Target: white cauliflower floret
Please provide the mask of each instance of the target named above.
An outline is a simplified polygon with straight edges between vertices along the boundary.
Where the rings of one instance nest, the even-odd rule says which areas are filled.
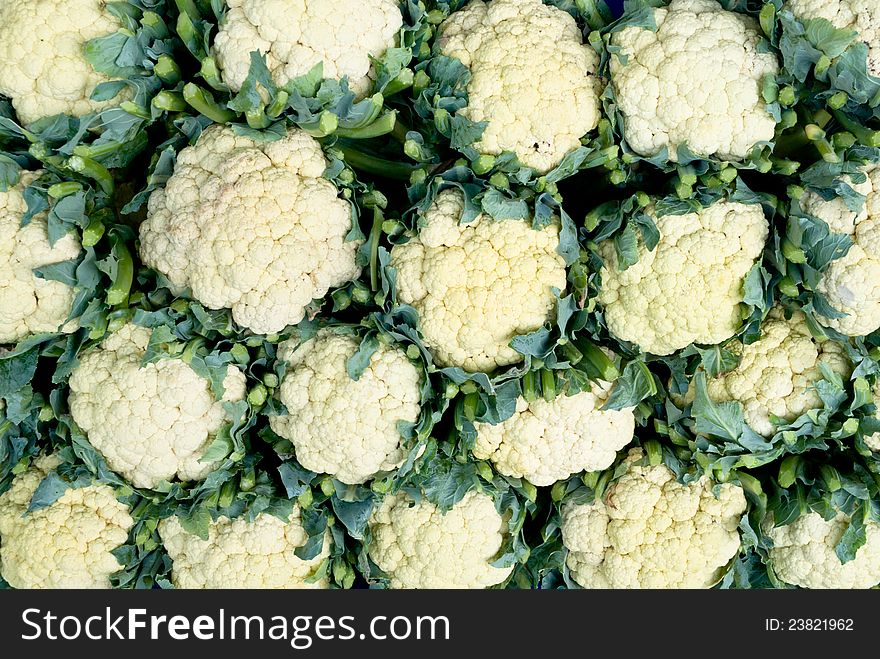
[[[508,524],[496,510],[493,500],[486,494],[470,491],[445,514],[433,504],[424,499],[416,503],[406,494],[387,495],[374,511],[369,522],[372,535],[368,556],[389,576],[392,589],[408,588],[435,589],[441,588],[472,589],[484,588],[502,583],[512,573],[512,566],[505,568],[491,566],[503,544]]]
[[[0,70],[0,93],[9,97],[21,121],[26,124],[57,114],[66,114],[77,117],[117,104],[131,93],[126,91],[109,101],[95,101],[90,98],[97,85],[112,80],[107,75],[97,72],[84,57],[83,50],[88,41],[114,33],[122,27],[120,21],[108,11],[104,0],[3,0],[0,4]]]
[[[837,28],[852,30],[858,32],[858,40],[864,42],[868,47],[867,65],[869,74],[880,77],[880,2],[876,0],[789,0],[785,5],[795,16],[803,20],[820,18],[828,20]]]
[[[356,353],[360,340],[356,337],[337,334],[329,330],[321,330],[318,335],[298,347],[293,339],[280,346],[279,357],[291,365],[280,385],[280,398],[288,411],[288,416],[270,416],[270,427],[279,435],[290,440],[300,464],[311,471],[330,474],[346,484],[361,484],[377,473],[398,468],[406,457],[398,424],[417,422],[420,411],[421,374],[401,350],[381,344],[370,359],[370,363],[357,381],[351,379],[346,369],[347,361]]]
[[[62,462],[55,455],[36,458],[29,469],[16,476],[10,489],[0,496],[0,574],[13,588],[110,588],[110,576],[123,568],[111,552],[126,542],[134,522],[126,505],[118,501],[111,487],[101,484],[66,490],[58,500],[46,507],[27,513],[32,497],[43,479]]]
[[[458,59],[470,70],[472,77],[467,87],[468,105],[458,113],[475,122],[488,122],[480,140],[473,146],[479,152],[494,155],[507,151],[514,151],[521,163],[542,173],[558,165],[566,153],[580,146],[580,138],[597,126],[600,117],[599,98],[601,87],[597,77],[598,57],[591,47],[583,44],[580,29],[568,13],[537,0],[473,0],[441,24],[437,44],[441,54]]]
[[[235,321],[257,333],[274,333],[303,319],[307,305],[314,299],[323,297],[331,287],[343,284],[360,273],[355,257],[359,242],[345,240],[353,224],[350,204],[337,196],[336,186],[321,176],[327,164],[318,142],[302,131],[291,130],[280,141],[260,142],[235,134],[231,128],[217,125],[205,129],[195,145],[182,150],[166,187],[151,194],[147,218],[140,228],[142,261],[164,274],[179,293],[189,287],[193,296],[211,309],[230,307]]]
[[[873,167],[866,170],[867,180],[859,184],[851,184],[854,190],[865,196],[865,203],[859,211],[852,211],[841,197],[826,201],[814,191],[806,191],[799,201],[801,210],[826,222],[833,232],[850,235],[854,243],[844,256],[832,261],[820,280],[817,291],[824,296],[832,308],[847,315],[840,318],[819,317],[822,324],[846,335],[855,336],[867,335],[880,327],[880,167]]]
[[[235,92],[240,89],[249,71],[251,51],[258,51],[266,56],[266,62],[275,82],[282,87],[293,79],[306,74],[317,64],[322,64],[323,78],[339,79],[347,75],[351,90],[362,96],[369,90],[372,71],[371,58],[380,58],[388,48],[395,46],[395,38],[404,21],[397,0],[270,0],[227,0],[228,10],[213,44],[213,53],[217,59],[224,82]]]
[[[242,400],[246,393],[246,377],[237,367],[230,365],[223,383],[224,389],[223,401],[217,401],[210,388],[210,383],[179,358],[166,358],[141,366],[152,331],[129,323],[105,339],[101,345],[84,353],[69,380],[70,391],[68,402],[73,419],[87,434],[90,442],[105,458],[109,467],[138,487],[155,488],[164,480],[200,480],[217,466],[217,462],[202,462],[201,458],[223,424],[232,420],[224,409],[222,402]]]
[[[716,344],[728,339],[738,331],[742,323],[743,281],[762,253],[770,229],[760,205],[721,201],[695,213],[654,218],[661,238],[654,250],[648,251],[642,242],[639,246],[639,261],[625,270],[619,270],[613,240],[600,243],[599,253],[605,263],[601,271],[602,286],[598,301],[604,306],[606,322],[611,333],[620,339],[638,344],[643,351],[665,356],[692,343]]]
[[[62,331],[71,333],[79,326],[75,321],[67,322],[76,294],[75,289],[62,282],[37,277],[33,269],[78,258],[82,251],[79,241],[73,233],[68,233],[50,246],[45,212],[37,214],[25,226],[21,226],[22,217],[28,207],[22,193],[42,172],[22,172],[18,184],[4,192],[0,190],[0,343],[13,343],[33,333]]]
[[[737,401],[742,404],[746,422],[757,433],[768,437],[775,432],[776,426],[771,419],[772,415],[791,422],[808,410],[822,408],[822,402],[813,385],[823,377],[819,366],[824,363],[832,371],[848,379],[852,368],[842,346],[830,340],[820,343],[811,336],[805,315],[798,310],[786,321],[782,308],[776,307],[768,315],[761,328],[761,338],[754,343],[742,346],[740,364],[733,370],[707,380],[707,394],[714,401]],[[693,383],[688,397],[693,398]]]
[[[413,239],[392,249],[391,264],[397,271],[396,285],[399,300],[414,307],[418,313],[421,332],[438,365],[458,366],[470,371],[487,371],[522,361],[523,357],[508,345],[515,336],[529,333],[541,327],[555,308],[554,288],[563,291],[566,285],[565,261],[557,252],[560,227],[555,222],[540,230],[533,230],[528,221],[514,220],[497,221],[483,214],[468,224],[458,223],[465,204],[462,193],[454,188],[441,192],[423,216],[421,232]]]
[[[184,530],[177,517],[164,518],[159,524],[158,530],[172,563],[172,581],[176,588],[193,589],[316,589],[330,587],[327,576],[310,581],[330,552],[329,530],[326,535],[322,551],[312,559],[304,560],[295,556],[295,550],[307,543],[308,535],[301,524],[299,507],[295,506],[287,521],[266,513],[259,513],[252,522],[240,517],[233,520],[223,516],[210,523],[207,541]]]
[[[771,529],[769,535],[775,545],[769,552],[769,561],[777,577],[784,582],[805,588],[866,589],[880,584],[880,526],[872,520],[866,522],[867,541],[858,549],[853,560],[842,564],[834,549],[845,533],[849,520],[847,516],[841,513],[831,520],[826,520],[818,513],[812,512],[798,518],[793,523]]]
[[[587,588],[709,588],[720,580],[726,567],[739,551],[740,538],[737,528],[747,506],[741,487],[726,483],[718,486],[717,497],[713,490],[716,486],[707,476],[687,485],[678,483],[672,471],[664,465],[636,466],[643,456],[642,448],[633,448],[626,459],[628,471],[608,489],[602,499],[589,504],[565,504],[562,510],[562,539],[569,552],[567,563],[576,582]]]
[[[716,0],[672,0],[668,7],[653,9],[657,31],[631,26],[613,34],[610,43],[621,51],[610,58],[611,80],[619,108],[624,116],[624,137],[633,150],[643,156],[655,156],[666,146],[669,160],[677,162],[677,147],[686,144],[695,155],[733,160],[743,160],[757,143],[774,139],[775,119],[768,113],[761,94],[763,76],[779,71],[775,55],[758,49],[762,38],[757,22],[752,18],[724,10]]]
[[[522,398],[517,400],[516,413],[498,425],[476,423],[478,435],[473,451],[475,458],[491,460],[498,471],[503,475],[525,479],[537,486],[547,486],[581,471],[594,471],[607,468],[613,463],[617,452],[632,440],[635,427],[635,419],[631,408],[620,410],[601,410],[613,387],[608,383],[592,383],[593,389],[570,396],[560,396],[551,402],[541,398],[529,403]]]

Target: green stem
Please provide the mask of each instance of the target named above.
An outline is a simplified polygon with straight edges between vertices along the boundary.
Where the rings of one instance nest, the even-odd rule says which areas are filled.
[[[392,132],[396,122],[396,112],[392,111],[383,115],[370,124],[361,128],[348,129],[346,128],[337,128],[335,134],[340,137],[352,139],[367,139],[382,136]]]
[[[174,92],[163,90],[156,95],[152,101],[152,105],[158,109],[163,111],[176,112],[180,112],[186,109],[187,104],[182,95]]]
[[[116,275],[115,279],[107,290],[106,299],[108,305],[114,306],[123,304],[128,297],[133,280],[134,272],[134,264],[132,256],[123,239],[116,230],[111,230],[110,234],[111,248],[111,253],[116,260]]]
[[[872,130],[858,124],[848,117],[842,112],[838,110],[833,110],[832,113],[834,117],[843,128],[850,133],[863,145],[873,147],[880,147],[880,131]]]
[[[528,371],[523,376],[522,383],[523,393],[523,397],[526,402],[532,402],[537,399],[537,390],[534,371]]]
[[[550,369],[543,369],[541,372],[541,380],[542,394],[544,399],[549,402],[555,400],[557,392],[556,387],[555,372]]]
[[[373,221],[369,237],[370,243],[370,280],[371,290],[375,292],[378,291],[379,284],[378,261],[378,253],[382,224],[384,220],[384,216],[381,210],[378,206],[373,206]]]
[[[168,54],[161,54],[158,58],[154,66],[153,71],[163,82],[169,85],[176,85],[181,79],[181,70],[175,61]]]
[[[90,158],[74,155],[69,158],[67,162],[67,167],[73,171],[79,174],[95,181],[106,194],[111,194],[114,189],[114,184],[112,176],[107,168],[96,161]]]
[[[390,179],[408,181],[413,171],[420,169],[418,165],[387,160],[366,154],[358,150],[340,145],[346,164],[354,169],[377,176]]]
[[[237,116],[234,112],[220,106],[208,91],[192,83],[188,83],[184,86],[183,93],[183,97],[186,102],[197,111],[217,123],[227,123],[233,120]]]

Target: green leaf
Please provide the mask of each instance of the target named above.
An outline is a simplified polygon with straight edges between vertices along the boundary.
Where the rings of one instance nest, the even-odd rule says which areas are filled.
[[[179,521],[182,527],[185,531],[198,537],[203,540],[209,539],[209,531],[212,520],[209,512],[204,506],[196,506],[188,514],[179,516]]]
[[[854,560],[859,549],[864,546],[867,540],[867,531],[865,523],[865,510],[864,506],[859,506],[858,510],[851,518],[849,524],[837,545],[835,547],[835,552],[842,564]]]
[[[349,376],[352,380],[357,381],[369,366],[373,355],[378,350],[380,343],[377,334],[367,334],[361,341],[356,351],[346,362],[346,369]]]
[[[331,503],[336,517],[341,521],[352,537],[358,540],[363,540],[367,523],[373,510],[374,502],[373,497],[362,501],[343,501],[334,495],[331,499]]]
[[[0,358],[0,397],[10,397],[33,379],[38,364],[39,350],[36,346],[21,354],[15,354],[11,357]]]
[[[837,28],[825,18],[815,18],[804,21],[806,38],[817,48],[830,58],[834,59],[843,53],[857,36],[857,31]]]
[[[607,410],[618,410],[634,407],[647,398],[657,394],[657,385],[653,375],[643,360],[633,360],[626,365],[622,374],[617,380],[611,393],[602,409]]]
[[[692,413],[696,421],[695,428],[697,432],[737,442],[743,434],[744,419],[742,407],[738,402],[730,401],[716,403],[709,398],[707,391],[706,374],[700,370],[695,376],[696,394],[692,409]]]

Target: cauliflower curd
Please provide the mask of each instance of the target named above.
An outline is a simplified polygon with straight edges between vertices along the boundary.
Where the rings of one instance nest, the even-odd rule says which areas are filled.
[[[258,51],[264,55],[276,85],[283,86],[293,79],[306,74],[317,64],[322,64],[323,77],[337,79],[347,76],[351,90],[360,95],[368,93],[372,73],[371,58],[381,57],[386,49],[395,45],[395,38],[404,21],[397,0],[276,0],[269,2],[262,0],[227,0],[228,10],[213,43],[213,52],[219,64],[224,82],[237,92],[249,73],[251,51]]]
[[[819,365],[824,364],[834,372],[848,378],[852,368],[842,346],[832,341],[817,342],[810,333],[806,318],[802,312],[796,312],[787,320],[782,309],[776,306],[768,315],[761,328],[761,338],[752,344],[741,346],[741,363],[731,371],[707,380],[707,393],[713,401],[737,401],[742,404],[746,422],[756,432],[765,436],[773,435],[776,428],[771,415],[791,422],[808,410],[822,408],[822,401],[812,384],[823,378]],[[693,395],[693,385],[688,395]]]
[[[23,194],[28,185],[38,178],[41,172],[22,172],[18,183],[6,191],[0,191],[0,343],[13,343],[33,333],[48,332],[72,332],[79,326],[75,321],[67,322],[76,294],[75,289],[62,282],[38,277],[33,269],[78,258],[82,252],[78,238],[72,233],[65,234],[51,246],[49,242],[46,212],[39,213],[22,227],[21,220],[28,207]]]
[[[122,27],[120,21],[108,11],[104,0],[3,0],[0,4],[0,87],[0,93],[9,97],[21,121],[26,124],[57,114],[66,114],[77,117],[117,104],[121,98],[98,102],[89,97],[99,84],[110,81],[110,77],[96,71],[84,57],[83,49],[90,40],[114,33]],[[122,91],[123,98],[131,94],[126,91]]]
[[[641,466],[637,464],[644,456],[641,448],[633,448],[625,461],[627,472],[610,486],[602,499],[589,504],[566,504],[562,510],[562,539],[569,552],[567,564],[575,581],[585,588],[709,588],[720,580],[726,567],[739,551],[740,539],[737,527],[747,507],[742,488],[728,483],[717,485],[706,476],[687,485],[678,483],[672,471],[664,465]]]
[[[866,589],[880,584],[880,525],[871,520],[866,522],[867,541],[858,549],[853,560],[842,563],[835,550],[846,530],[849,519],[842,512],[829,521],[816,512],[809,512],[788,525],[772,528],[768,534],[775,544],[769,552],[770,563],[777,577],[787,583],[805,588]]]
[[[540,398],[530,403],[518,398],[515,413],[500,424],[476,423],[478,435],[473,451],[475,458],[491,460],[498,471],[503,475],[525,479],[537,486],[547,486],[581,471],[594,471],[607,468],[613,463],[617,452],[632,440],[636,422],[632,410],[601,410],[613,386],[608,383],[592,383],[593,390],[581,392],[571,396],[560,396],[550,402]]]
[[[223,401],[242,400],[246,393],[245,375],[235,366],[229,365],[223,384],[225,390],[222,401],[216,401],[209,383],[180,358],[167,358],[141,366],[152,331],[129,323],[105,339],[101,345],[83,354],[69,379],[70,393],[68,401],[72,417],[88,435],[90,443],[104,456],[109,467],[138,487],[155,488],[163,481],[178,478],[183,481],[201,479],[216,467],[215,463],[202,462],[201,457],[224,423],[231,421],[223,406]]]
[[[111,552],[127,541],[129,531],[134,523],[127,506],[116,499],[113,489],[105,484],[66,490],[52,505],[27,513],[29,504],[41,481],[61,463],[57,456],[43,456],[35,459],[29,469],[15,477],[10,489],[0,496],[0,570],[4,579],[14,588],[110,588],[110,576],[123,568]]]
[[[819,317],[822,324],[849,336],[868,335],[880,327],[880,167],[875,166],[866,170],[867,178],[864,182],[852,185],[854,190],[865,196],[865,203],[860,211],[852,211],[841,197],[825,201],[817,192],[807,190],[799,201],[801,210],[826,222],[831,231],[852,236],[853,244],[845,255],[831,262],[819,283],[817,289],[835,310],[846,315],[840,318]]]
[[[416,308],[425,344],[431,349],[435,362],[442,366],[458,366],[470,371],[488,371],[522,361],[523,357],[508,345],[515,336],[529,333],[541,327],[555,309],[554,289],[562,292],[566,286],[565,260],[556,251],[559,244],[559,227],[555,222],[540,230],[532,229],[529,222],[521,220],[497,221],[483,214],[467,224],[458,223],[465,205],[461,191],[450,189],[441,192],[423,216],[419,234],[409,242],[392,248],[391,264],[397,271],[396,283],[399,300]]]
[[[158,528],[165,547],[173,563],[172,581],[176,588],[195,589],[242,589],[263,588],[286,589],[310,589],[327,588],[329,584],[327,576],[312,580],[322,562],[330,555],[329,531],[321,552],[309,561],[297,557],[294,552],[308,541],[308,535],[301,525],[299,508],[295,506],[287,522],[267,513],[259,513],[252,522],[241,517],[231,520],[223,515],[210,524],[208,539],[204,540],[184,530],[177,517],[166,518],[160,522]]]
[[[567,153],[580,145],[580,138],[597,126],[600,117],[599,100],[601,86],[596,75],[599,59],[591,47],[583,44],[580,29],[569,14],[540,0],[473,0],[461,10],[452,14],[441,26],[437,43],[441,54],[458,59],[470,70],[472,77],[467,87],[468,105],[458,113],[475,122],[488,122],[480,140],[473,147],[481,153],[497,155],[505,151],[513,151],[521,163],[542,173],[556,167]]]
[[[141,256],[145,263],[165,275],[178,292],[190,288],[193,296],[211,309],[230,307],[237,323],[257,333],[274,333],[303,319],[307,305],[330,289],[357,276],[360,271],[355,259],[359,242],[345,240],[353,224],[350,203],[338,197],[336,187],[322,176],[327,163],[318,142],[302,131],[291,130],[278,141],[262,142],[236,135],[230,127],[215,125],[204,130],[196,144],[180,151],[174,172],[164,189],[157,190],[150,196],[147,220],[140,226]]]
[[[322,330],[316,337],[299,346],[292,339],[281,345],[278,356],[291,365],[280,385],[280,397],[289,415],[269,417],[271,428],[279,435],[290,440],[301,465],[312,471],[331,474],[346,484],[361,484],[379,472],[395,469],[402,464],[406,456],[399,427],[400,423],[416,423],[420,412],[420,396],[421,374],[401,350],[381,344],[357,381],[349,377],[345,365],[358,349],[359,338]]]
[[[605,307],[605,319],[611,333],[621,339],[635,343],[644,351],[660,355],[668,355],[695,342],[714,344],[728,339],[738,331],[742,323],[743,281],[762,252],[770,230],[760,205],[725,202],[717,202],[697,212],[681,215],[666,215],[654,219],[661,237],[654,250],[649,251],[640,243],[638,263],[620,271],[613,240],[600,243],[599,253],[605,263],[601,271],[602,288],[598,300]]]
[[[372,535],[368,556],[390,577],[391,588],[468,589],[484,588],[502,583],[512,573],[512,567],[502,568],[490,565],[503,545],[507,523],[496,510],[493,500],[486,494],[470,491],[446,513],[426,500],[415,502],[406,494],[387,495],[374,511],[369,522]]]
[[[610,58],[611,80],[619,108],[624,118],[624,136],[630,147],[638,154],[651,157],[668,148],[668,160],[677,162],[677,147],[684,145],[700,157],[714,156],[726,160],[743,160],[756,144],[774,139],[775,123],[761,96],[762,79],[779,71],[775,55],[759,49],[762,38],[757,22],[749,17],[724,10],[716,0],[673,0],[667,7],[653,9],[656,31],[630,26],[612,35],[611,44],[621,50]]]

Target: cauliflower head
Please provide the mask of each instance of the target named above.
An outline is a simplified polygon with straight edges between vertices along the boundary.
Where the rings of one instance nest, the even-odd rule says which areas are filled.
[[[237,367],[229,365],[223,384],[225,390],[222,402],[216,400],[209,383],[180,358],[168,358],[141,365],[152,331],[129,323],[105,339],[100,346],[87,351],[82,355],[69,380],[70,391],[68,402],[73,419],[87,434],[90,442],[105,458],[110,467],[137,487],[155,488],[164,480],[199,480],[215,468],[217,463],[200,461],[202,456],[224,423],[231,421],[223,406],[224,401],[242,400],[246,393],[246,377]]]
[[[488,122],[480,140],[473,146],[479,152],[494,155],[507,151],[514,152],[522,164],[543,173],[558,165],[566,154],[580,145],[580,138],[596,127],[600,118],[599,94],[603,90],[597,76],[598,56],[590,46],[583,44],[580,29],[568,13],[538,0],[473,0],[461,10],[452,14],[440,27],[437,43],[440,54],[458,59],[470,70],[472,77],[467,87],[468,105],[458,113],[475,122]]]
[[[614,462],[617,452],[632,440],[635,427],[635,420],[632,409],[616,410],[601,410],[612,388],[611,383],[593,383],[593,389],[570,396],[559,396],[551,402],[541,399],[528,403],[522,398],[518,399],[515,413],[500,424],[476,423],[478,435],[472,454],[478,459],[491,460],[498,471],[505,476],[524,478],[536,486],[548,486],[581,471],[593,471],[605,469]]]
[[[589,504],[565,504],[562,510],[562,539],[569,551],[567,564],[575,581],[586,588],[709,588],[720,580],[726,566],[739,552],[740,538],[737,528],[747,506],[741,487],[728,483],[717,486],[706,477],[686,485],[677,482],[672,471],[664,465],[642,466],[637,464],[644,456],[641,448],[633,448],[625,461],[627,472],[610,486],[603,499]]]
[[[46,213],[36,214],[25,227],[21,225],[21,218],[28,208],[23,194],[28,185],[38,178],[41,172],[22,172],[18,183],[4,192],[0,190],[0,343],[13,343],[33,333],[62,331],[69,333],[78,327],[77,321],[67,321],[76,295],[75,289],[62,282],[40,278],[32,271],[37,268],[78,258],[82,251],[79,239],[70,232],[50,246],[48,234]]]
[[[880,327],[880,167],[873,167],[866,171],[867,177],[864,182],[852,185],[854,190],[865,196],[865,202],[860,211],[852,211],[841,197],[825,201],[817,192],[807,190],[799,201],[801,210],[826,222],[831,231],[852,236],[853,244],[845,255],[831,262],[821,279],[817,289],[835,310],[846,315],[840,318],[819,317],[822,324],[849,336],[868,335]]]
[[[415,503],[407,494],[388,495],[374,511],[369,522],[372,536],[368,554],[375,564],[389,576],[392,589],[436,589],[440,588],[471,589],[484,588],[502,583],[512,572],[512,567],[502,568],[491,565],[503,544],[508,522],[497,512],[492,497],[471,490],[446,513],[425,499]]]
[[[842,512],[830,520],[825,520],[819,513],[811,512],[796,519],[793,523],[771,529],[769,535],[775,545],[769,551],[769,561],[777,577],[784,582],[805,588],[822,589],[868,589],[880,584],[880,525],[870,520],[866,522],[867,542],[857,551],[854,559],[842,564],[834,549],[846,531],[849,520]]]
[[[751,344],[742,346],[740,364],[733,370],[707,380],[707,394],[714,402],[737,401],[742,405],[746,422],[757,433],[768,437],[775,432],[776,426],[771,419],[771,415],[791,422],[808,410],[822,408],[822,402],[812,385],[823,378],[820,368],[823,364],[846,379],[850,375],[852,367],[842,346],[831,340],[819,343],[811,336],[805,315],[798,310],[787,320],[781,308],[775,307],[768,315],[761,328],[761,339]],[[693,382],[687,396],[691,401],[695,392]]]
[[[803,20],[821,18],[827,20],[839,29],[855,30],[858,34],[858,39],[868,45],[868,54],[867,65],[869,74],[880,78],[880,2],[876,0],[789,0],[785,5],[795,16]]]
[[[66,114],[77,117],[112,106],[131,95],[124,90],[122,96],[106,101],[96,101],[89,98],[98,85],[111,80],[108,76],[95,70],[84,57],[83,50],[88,41],[114,33],[122,27],[120,21],[108,11],[104,0],[3,0],[0,4],[0,70],[0,93],[9,97],[21,121],[26,124],[57,114]]]
[[[36,457],[29,469],[15,477],[9,490],[0,496],[0,570],[4,579],[15,588],[41,589],[46,588],[110,588],[110,576],[124,567],[111,552],[126,542],[134,521],[130,515],[128,506],[118,501],[111,487],[101,484],[66,490],[59,499],[47,507],[26,513],[32,497],[43,479],[62,462],[57,456]]]
[[[774,139],[775,119],[768,113],[761,94],[763,76],[778,72],[778,62],[771,52],[760,52],[761,34],[757,23],[749,17],[724,10],[716,0],[672,0],[667,7],[654,9],[657,31],[631,26],[612,35],[611,44],[621,50],[610,58],[611,81],[619,108],[624,118],[624,135],[631,148],[640,155],[652,157],[667,148],[669,161],[677,162],[677,148],[684,144],[697,156],[713,156],[728,160],[743,160],[757,143]]]
[[[324,560],[330,556],[329,530],[321,552],[312,559],[302,560],[293,553],[307,542],[308,536],[301,523],[299,507],[295,506],[287,521],[267,513],[260,513],[251,522],[242,517],[231,520],[223,515],[210,524],[207,541],[185,531],[177,517],[166,518],[159,523],[158,530],[172,563],[172,581],[176,588],[193,589],[316,589],[330,587],[327,576],[311,581]]]
[[[304,132],[292,129],[280,140],[260,143],[234,133],[230,127],[215,125],[204,130],[196,144],[182,150],[166,187],[151,193],[147,219],[140,225],[140,252],[143,262],[166,276],[179,293],[189,288],[195,298],[212,309],[230,307],[237,323],[257,333],[274,333],[303,319],[307,305],[314,299],[323,297],[331,287],[343,284],[360,274],[356,259],[359,242],[345,240],[353,224],[350,204],[337,196],[336,186],[321,176],[327,164],[318,142]]]
[[[653,251],[640,244],[638,262],[621,272],[612,240],[600,243],[599,252],[604,262],[601,272],[602,287],[598,300],[604,306],[606,322],[611,333],[620,339],[638,344],[642,350],[660,355],[668,355],[694,342],[714,344],[728,339],[738,331],[742,323],[743,284],[745,277],[761,255],[770,229],[760,205],[721,201],[696,212],[682,215],[666,215],[654,219],[661,238]]]
[[[228,10],[213,43],[212,51],[220,67],[223,80],[234,91],[239,91],[250,70],[250,52],[257,51],[266,56],[266,62],[275,82],[282,87],[293,79],[306,74],[320,62],[325,78],[339,79],[347,75],[351,90],[362,96],[369,91],[372,71],[371,58],[381,57],[388,48],[395,46],[395,38],[404,21],[397,0],[246,0],[227,0]]]
[[[526,221],[512,220],[496,221],[483,213],[467,225],[458,223],[465,205],[461,191],[450,189],[442,191],[422,217],[423,225],[416,238],[391,250],[391,265],[397,270],[396,287],[399,301],[414,307],[418,313],[421,332],[438,365],[458,366],[470,371],[488,371],[522,361],[523,357],[508,345],[515,336],[529,333],[541,327],[555,308],[554,288],[563,291],[566,285],[565,261],[556,251],[559,244],[559,227],[555,223],[536,231]]]
[[[279,349],[279,357],[289,363],[290,367],[280,385],[280,398],[288,411],[288,416],[270,416],[270,425],[275,433],[292,441],[299,464],[312,471],[331,474],[346,485],[363,483],[377,473],[394,469],[402,464],[407,454],[398,425],[402,423],[416,423],[420,413],[421,372],[401,350],[381,344],[358,380],[351,380],[346,369],[347,362],[356,352],[360,342],[357,337],[321,330],[316,337],[298,346],[294,339],[283,343]]]

